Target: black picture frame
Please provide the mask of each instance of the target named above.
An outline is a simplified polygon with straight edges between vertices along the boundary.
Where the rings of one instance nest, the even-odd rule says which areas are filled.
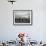
[[[32,25],[33,23],[33,11],[31,10],[13,10],[13,25]]]

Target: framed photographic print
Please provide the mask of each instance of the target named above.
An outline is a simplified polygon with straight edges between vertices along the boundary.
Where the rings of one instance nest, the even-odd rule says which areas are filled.
[[[32,25],[32,10],[13,10],[13,24],[16,25],[30,25],[28,24]]]

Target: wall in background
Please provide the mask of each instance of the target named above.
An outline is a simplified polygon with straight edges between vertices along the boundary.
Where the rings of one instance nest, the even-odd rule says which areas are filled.
[[[0,0],[0,40],[15,40],[15,38],[16,38],[18,33],[21,32],[25,32],[30,34],[32,39],[35,40],[39,41],[44,40],[42,41],[46,40],[46,1],[44,0],[17,0],[16,3],[15,2],[13,6],[11,3],[7,2],[7,0]],[[27,9],[33,10],[33,22],[32,26],[14,26],[13,23],[13,10],[22,10],[20,9],[25,10],[29,10]]]

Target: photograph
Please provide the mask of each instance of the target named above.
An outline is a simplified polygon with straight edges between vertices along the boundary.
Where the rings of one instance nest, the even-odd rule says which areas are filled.
[[[21,25],[26,24],[32,24],[32,17],[31,19],[32,15],[32,10],[13,10],[13,24],[23,24]]]

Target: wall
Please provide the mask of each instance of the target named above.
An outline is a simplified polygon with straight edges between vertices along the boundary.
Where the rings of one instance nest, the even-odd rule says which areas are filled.
[[[15,2],[13,6],[10,2],[9,2],[6,0],[0,0],[0,40],[12,40],[10,39],[15,40],[15,38],[16,38],[18,33],[21,32],[25,32],[30,34],[32,39],[35,40],[40,41],[41,40],[45,41],[43,40],[46,40],[46,1],[44,0],[17,0],[16,3]],[[17,10],[16,9],[18,10],[25,9],[25,10],[29,9],[33,10],[33,22],[32,26],[14,26],[13,23],[13,10]]]

